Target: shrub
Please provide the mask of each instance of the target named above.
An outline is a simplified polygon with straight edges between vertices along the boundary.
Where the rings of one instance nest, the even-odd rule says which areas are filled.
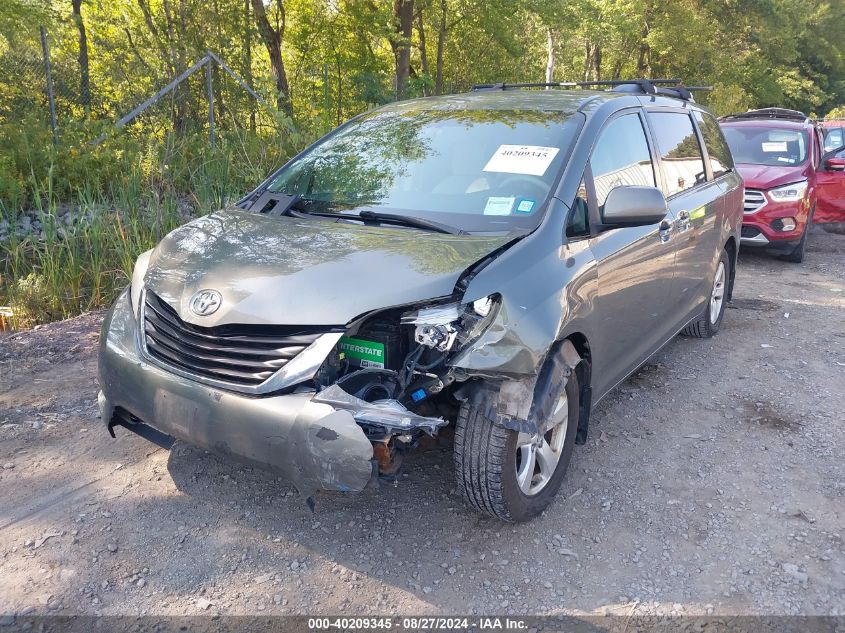
[[[16,280],[12,282],[11,297],[11,305],[13,313],[13,320],[16,327],[30,327],[37,324],[62,318],[62,311],[57,309],[54,294],[48,286],[46,279],[41,275],[31,271],[27,276]]]

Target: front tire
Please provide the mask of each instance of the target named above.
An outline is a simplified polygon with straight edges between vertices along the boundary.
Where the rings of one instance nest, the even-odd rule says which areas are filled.
[[[781,256],[782,260],[792,263],[803,263],[805,256],[809,230],[810,228],[809,219],[807,224],[798,243],[793,250]]]
[[[711,287],[710,297],[700,317],[688,324],[680,333],[686,336],[701,338],[709,338],[715,335],[719,330],[724,314],[731,268],[730,259],[727,251],[723,249],[719,260]]]
[[[458,487],[469,504],[478,510],[507,522],[521,522],[529,520],[538,515],[552,502],[560,487],[573,452],[580,410],[579,389],[576,373],[572,371],[569,376],[551,382],[556,387],[534,397],[557,399],[556,403],[546,402],[551,407],[540,409],[551,411],[553,426],[539,439],[500,426],[491,419],[498,395],[495,391],[480,385],[461,406],[455,431],[454,460]]]

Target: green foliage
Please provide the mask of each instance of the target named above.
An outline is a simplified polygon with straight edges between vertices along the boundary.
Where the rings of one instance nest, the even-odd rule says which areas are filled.
[[[44,277],[31,271],[27,276],[13,281],[13,287],[11,293],[15,297],[14,314],[16,327],[30,327],[38,324],[43,321],[49,321],[59,319],[62,315],[61,311],[56,309],[55,298],[48,288],[47,283]]]
[[[0,219],[11,227],[7,240],[0,242],[0,305],[12,306],[15,326],[23,327],[107,306],[129,280],[136,255],[154,246],[161,237],[191,217],[232,204],[296,150],[284,142],[260,139],[247,133],[228,132],[219,137],[216,149],[210,150],[206,136],[167,136],[163,141],[111,139],[99,147],[84,146],[64,152],[52,147],[50,142],[21,151],[23,165],[31,167],[28,179],[23,173],[0,182],[7,192],[16,187],[14,198],[6,192],[0,207]],[[20,236],[14,231],[20,208],[28,209],[27,215],[40,222],[40,230]],[[301,144],[306,138],[296,135]]]

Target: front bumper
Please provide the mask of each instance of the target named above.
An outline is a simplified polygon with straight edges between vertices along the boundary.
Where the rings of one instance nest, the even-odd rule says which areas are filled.
[[[796,247],[800,241],[801,235],[795,236],[788,239],[771,239],[756,226],[743,224],[741,234],[740,241],[743,247],[752,247],[760,249],[765,249],[766,252],[777,255],[787,253]]]
[[[768,198],[768,194],[764,193],[766,201],[757,211],[744,214],[740,241],[742,245],[764,247],[770,250],[788,250],[794,247],[800,241],[809,220],[810,203],[807,197],[798,202],[773,202]],[[795,228],[790,231],[783,231],[778,228],[779,221],[790,217],[795,219]]]
[[[361,491],[373,476],[373,447],[351,413],[313,400],[314,392],[261,397],[248,396],[213,388],[169,372],[145,361],[138,347],[137,324],[131,310],[128,291],[123,292],[105,318],[100,344],[99,376],[102,393],[99,399],[103,421],[108,426],[116,415],[126,420],[125,412],[160,432],[205,449],[235,457],[248,463],[273,470],[295,485],[300,493],[307,496],[318,490]]]

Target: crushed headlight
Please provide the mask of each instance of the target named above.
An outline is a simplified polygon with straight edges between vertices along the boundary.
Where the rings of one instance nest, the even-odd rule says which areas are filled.
[[[769,197],[775,202],[792,202],[801,200],[804,196],[808,185],[807,180],[798,182],[773,189],[768,192]]]
[[[478,316],[485,317],[489,315],[494,305],[493,299],[489,296],[477,300],[472,303],[472,309]]]
[[[464,308],[461,304],[454,303],[437,306],[426,307],[402,316],[401,323],[405,325],[416,325],[414,339],[418,344],[439,350],[443,352],[448,351],[453,345],[458,333],[456,325]]]
[[[441,325],[451,323],[457,320],[462,314],[464,307],[458,303],[447,304],[427,307],[402,315],[401,320],[401,324],[432,325]]]
[[[401,319],[402,325],[416,325],[414,339],[418,344],[445,352],[451,350],[457,339],[464,343],[477,335],[489,319],[498,303],[498,295],[492,295],[475,300],[470,303],[452,303],[427,307],[404,314]]]

